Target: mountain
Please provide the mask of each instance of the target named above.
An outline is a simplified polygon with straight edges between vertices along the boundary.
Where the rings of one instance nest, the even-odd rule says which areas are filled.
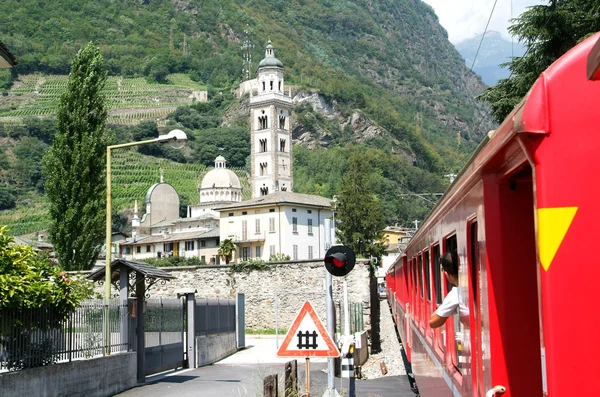
[[[500,79],[509,77],[510,72],[507,68],[503,68],[499,65],[510,61],[511,56],[522,56],[525,52],[523,45],[517,42],[513,43],[503,38],[499,32],[493,31],[488,31],[482,43],[481,42],[482,34],[476,36],[456,44],[456,48],[465,60],[466,65],[470,68],[475,57],[480,44],[481,43],[481,47],[473,70],[482,77],[485,84],[492,86],[496,84]]]
[[[230,143],[247,141],[248,119],[234,109],[244,109],[246,98],[236,99],[229,94],[242,80],[242,69],[249,69],[254,74],[269,39],[275,44],[276,54],[285,66],[286,84],[294,86],[296,109],[294,164],[295,186],[303,193],[334,195],[340,182],[332,176],[342,175],[348,155],[356,148],[368,154],[375,171],[372,190],[382,198],[389,223],[420,219],[427,211],[427,203],[401,195],[407,192],[440,192],[447,183],[442,175],[458,171],[476,147],[483,134],[488,131],[487,108],[473,99],[485,88],[478,77],[469,70],[447,36],[432,8],[419,0],[116,0],[55,0],[51,3],[35,0],[5,0],[0,3],[0,15],[7,16],[0,25],[0,38],[20,62],[11,72],[0,71],[0,82],[6,91],[4,106],[11,119],[0,120],[0,180],[0,200],[18,208],[43,202],[43,176],[36,160],[51,142],[53,130],[48,121],[55,108],[45,93],[58,90],[68,72],[71,57],[90,40],[98,45],[106,61],[114,91],[122,91],[123,83],[150,85],[146,91],[169,89],[184,76],[198,86],[207,87],[210,102],[179,107],[160,122],[160,127],[183,127],[194,139],[183,154],[152,152],[158,164],[165,157],[178,162],[198,162],[212,167],[213,154],[231,147]],[[119,125],[118,119],[112,127],[119,142],[146,136],[157,128]],[[38,101],[44,104],[45,122],[28,118],[29,110],[20,106],[33,106]],[[118,96],[121,104],[139,101],[133,91],[130,98]],[[248,49],[253,64],[244,64],[244,48]],[[29,84],[33,91],[26,98],[21,91]],[[19,212],[4,218],[19,222]],[[43,87],[44,82],[57,82],[57,87]],[[328,158],[323,167],[313,167]],[[245,166],[242,158],[236,166]]]

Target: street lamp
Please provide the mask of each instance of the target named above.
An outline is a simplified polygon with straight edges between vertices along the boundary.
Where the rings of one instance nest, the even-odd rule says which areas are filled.
[[[106,238],[105,242],[106,246],[105,265],[105,304],[106,312],[104,324],[104,328],[106,339],[105,348],[110,355],[109,347],[110,335],[108,316],[108,300],[110,299],[111,287],[111,256],[112,242],[111,238],[112,222],[111,178],[112,174],[111,165],[111,151],[114,149],[136,146],[147,144],[168,142],[174,149],[180,149],[187,143],[187,135],[179,129],[175,129],[166,134],[153,139],[108,146],[106,149]]]

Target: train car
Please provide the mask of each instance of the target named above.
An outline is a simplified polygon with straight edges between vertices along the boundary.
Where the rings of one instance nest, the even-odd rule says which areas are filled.
[[[388,299],[422,397],[435,396],[489,397],[502,395],[512,397],[594,395],[600,390],[595,378],[599,369],[600,345],[593,336],[600,334],[600,320],[592,306],[600,273],[600,263],[593,251],[600,217],[596,196],[600,190],[593,178],[600,173],[600,80],[600,32],[573,48],[542,73],[527,95],[498,128],[489,133],[470,160],[434,208],[387,275]],[[440,265],[440,256],[447,251],[457,251],[459,260],[458,294],[469,311],[469,316],[452,316],[441,328],[431,329],[428,320],[451,288]]]

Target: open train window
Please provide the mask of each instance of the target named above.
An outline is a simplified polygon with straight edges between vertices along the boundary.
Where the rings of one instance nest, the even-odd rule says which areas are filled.
[[[443,275],[441,266],[440,249],[439,245],[435,245],[433,249],[433,256],[434,278],[435,294],[436,302],[439,306],[443,301],[442,281]]]
[[[423,255],[424,265],[425,278],[427,298],[428,301],[431,301],[431,285],[430,281],[431,275],[430,260],[430,256],[429,251],[425,251]]]
[[[454,235],[453,236],[447,237],[445,241],[445,252],[451,251],[457,251],[457,237],[458,236]],[[446,285],[448,293],[452,288],[454,286],[447,280],[446,281]]]
[[[419,254],[417,257],[417,268],[419,284],[420,296],[422,299],[424,296],[423,280],[422,263],[421,257]]]

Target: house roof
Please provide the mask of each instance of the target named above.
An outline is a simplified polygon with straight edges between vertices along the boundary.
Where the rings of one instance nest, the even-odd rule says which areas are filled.
[[[274,205],[293,204],[309,207],[331,208],[331,199],[315,195],[303,194],[285,191],[278,191],[273,193],[241,202],[223,206],[219,208],[215,208],[215,211],[221,211],[254,207],[270,206]]]
[[[0,68],[9,68],[17,64],[18,63],[15,57],[1,41],[0,40]]]
[[[173,223],[181,223],[194,222],[204,220],[218,220],[218,218],[216,215],[209,213],[205,213],[207,214],[202,214],[196,217],[190,218],[181,218],[179,219],[174,221]]]
[[[175,279],[176,277],[167,272],[152,265],[142,262],[129,261],[122,259],[116,259],[111,264],[111,281],[118,281],[120,277],[120,271],[125,268],[131,271],[140,272],[147,278],[160,279]],[[95,281],[105,280],[105,268],[101,268],[87,276],[87,279]]]
[[[46,250],[50,250],[54,249],[53,245],[49,242],[45,241],[40,241],[27,239],[23,237],[14,237],[14,243],[19,245],[23,245],[32,246],[35,251]]]
[[[197,231],[183,232],[164,235],[152,235],[145,237],[140,238],[135,241],[123,242],[120,246],[130,246],[147,244],[165,242],[174,242],[186,240],[190,240],[200,238],[212,238],[220,236],[218,227],[208,231]]]

